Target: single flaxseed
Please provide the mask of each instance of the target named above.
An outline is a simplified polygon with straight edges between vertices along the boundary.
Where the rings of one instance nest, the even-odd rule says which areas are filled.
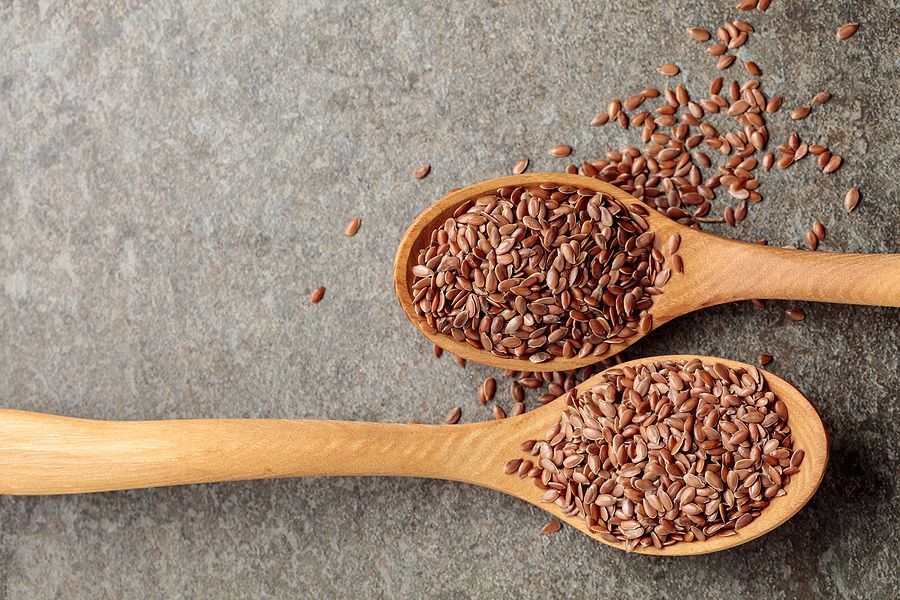
[[[524,460],[519,458],[509,460],[504,466],[504,474],[510,474],[517,473]]]
[[[426,163],[416,169],[413,173],[413,177],[416,179],[422,179],[426,177],[430,173],[431,169],[431,165]]]
[[[493,400],[495,396],[496,390],[496,381],[494,377],[489,377],[485,379],[482,385],[484,392],[484,397],[485,399],[483,403],[489,402]]]
[[[829,174],[835,172],[841,165],[843,160],[840,155],[831,155],[831,156],[823,168],[824,173]]]
[[[660,74],[667,76],[672,76],[676,75],[681,71],[677,65],[671,63],[667,63],[662,65],[657,69]]]
[[[318,304],[324,297],[326,290],[327,289],[323,286],[315,289],[312,293],[310,297],[310,302],[313,304]]]
[[[791,319],[797,321],[801,321],[805,319],[805,312],[801,309],[788,309],[785,314]]]
[[[763,353],[759,355],[758,359],[759,363],[763,366],[767,365],[773,361],[773,355]]]
[[[859,23],[848,23],[838,28],[836,34],[836,38],[841,41],[846,40],[850,38],[855,35],[859,27]]]
[[[821,91],[814,96],[812,100],[812,105],[822,105],[828,102],[832,98],[832,94],[827,91]]]
[[[345,227],[345,235],[349,237],[356,235],[360,228],[361,224],[361,217],[355,217],[348,222]]]
[[[859,203],[860,198],[860,194],[858,188],[854,186],[850,188],[846,194],[844,200],[844,206],[848,213],[853,211]]]
[[[522,158],[513,165],[512,172],[515,175],[519,175],[523,173],[527,169],[529,162],[529,158]]]
[[[461,416],[461,408],[457,406],[453,408],[449,411],[445,417],[445,424],[457,424]]]
[[[642,94],[638,94],[631,96],[625,100],[624,105],[625,109],[630,110],[635,110],[644,102],[645,98]]]
[[[720,70],[725,70],[731,67],[736,60],[736,56],[732,54],[724,54],[717,60],[716,68]]]
[[[727,52],[728,48],[726,44],[722,43],[715,43],[706,48],[706,54],[710,56],[717,57],[723,56]]]
[[[816,237],[820,242],[824,240],[826,233],[825,227],[818,219],[814,219],[811,229]]]
[[[610,120],[614,120],[618,117],[620,113],[622,108],[622,102],[618,99],[614,99],[609,102],[607,109],[607,114]]]
[[[550,521],[544,525],[541,529],[541,534],[553,534],[558,532],[561,528],[561,523],[558,521]]]
[[[711,38],[711,34],[707,29],[700,27],[692,27],[687,29],[687,33],[693,40],[703,42],[707,41]]]
[[[800,120],[806,118],[810,114],[811,110],[811,106],[801,106],[791,111],[790,115],[791,119],[796,120]]]
[[[667,245],[667,249],[670,254],[675,254],[679,250],[681,242],[681,237],[679,233],[675,233],[668,237]]]
[[[553,157],[560,158],[566,157],[570,155],[572,151],[572,147],[566,144],[560,143],[551,148],[548,152],[549,155]]]
[[[814,232],[810,229],[805,232],[804,237],[807,245],[811,251],[816,251],[818,244],[818,239]]]

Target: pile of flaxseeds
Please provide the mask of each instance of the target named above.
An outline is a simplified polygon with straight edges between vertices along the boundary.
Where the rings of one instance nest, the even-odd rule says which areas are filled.
[[[604,381],[579,395],[573,390],[566,394],[566,408],[557,424],[547,431],[543,440],[525,441],[522,448],[532,459],[513,458],[505,465],[505,473],[531,479],[542,492],[541,501],[556,504],[565,515],[583,520],[588,530],[611,542],[623,542],[626,550],[650,546],[660,549],[681,541],[705,540],[715,535],[732,535],[755,519],[773,498],[781,496],[803,460],[803,450],[793,451],[786,405],[768,389],[764,377],[755,367],[732,369],[720,363],[706,364],[696,359],[685,362],[671,361],[612,369],[603,374]]]
[[[524,187],[508,187],[462,204],[443,225],[431,231],[429,244],[421,250],[412,271],[414,310],[430,333],[441,333],[502,358],[528,358],[534,364],[557,358],[600,356],[638,333],[646,333],[653,327],[649,309],[672,273],[664,264],[664,254],[653,246],[655,232],[649,231],[644,206],[637,204],[627,205],[594,190],[546,183]]]

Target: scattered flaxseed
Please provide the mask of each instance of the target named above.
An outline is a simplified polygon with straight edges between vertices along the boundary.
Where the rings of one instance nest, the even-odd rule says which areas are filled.
[[[710,40],[711,35],[707,29],[699,27],[692,27],[687,29],[687,33],[693,40],[702,42]]]
[[[806,243],[810,250],[815,251],[818,245],[818,238],[812,230],[807,230],[804,235]]]
[[[673,76],[679,73],[681,71],[677,65],[671,63],[667,63],[662,65],[657,69],[660,74],[668,76]]]
[[[675,254],[678,250],[680,248],[681,238],[680,234],[675,233],[668,237],[667,245],[667,249],[670,254]]]
[[[485,399],[485,403],[493,400],[496,392],[496,381],[494,377],[489,377],[485,379],[483,385],[484,395]]]
[[[553,534],[561,530],[561,523],[557,521],[550,521],[541,528],[541,534]]]
[[[837,40],[846,40],[852,37],[857,31],[859,27],[859,23],[848,23],[838,28],[836,34]]]
[[[806,118],[810,114],[811,110],[811,106],[801,106],[791,111],[790,115],[791,119],[796,120],[800,120]]]
[[[645,98],[642,94],[637,94],[629,97],[624,103],[624,108],[628,110],[634,110],[640,106],[644,102]]]
[[[570,155],[572,151],[572,147],[566,144],[558,144],[549,150],[548,153],[551,156],[559,158],[566,157]]]
[[[529,158],[522,158],[513,165],[512,172],[515,175],[519,175],[523,173],[527,169],[529,162]]]
[[[614,120],[618,117],[620,113],[622,108],[622,102],[618,99],[614,99],[609,102],[607,109],[607,114],[610,120]]]
[[[814,219],[811,229],[816,237],[820,242],[824,240],[826,233],[825,227],[818,219]]]
[[[726,53],[728,48],[726,44],[722,43],[716,43],[709,46],[705,51],[707,55],[712,56],[721,56]]]
[[[847,212],[852,212],[858,204],[860,199],[860,195],[859,191],[857,187],[851,187],[845,196],[844,201],[844,206]]]
[[[504,474],[510,474],[517,473],[519,469],[524,461],[518,458],[508,461],[504,466]]]
[[[358,231],[361,225],[361,218],[355,217],[349,221],[345,227],[345,234],[349,237],[354,236]]]
[[[841,166],[843,158],[839,155],[831,155],[827,162],[823,168],[824,173],[828,174],[832,173],[838,169]],[[825,157],[825,154],[821,155]]]
[[[445,424],[457,424],[461,416],[461,408],[457,406],[451,409],[447,414],[445,418]]]
[[[812,105],[822,105],[828,102],[832,98],[832,94],[827,91],[822,91],[817,93],[812,100]]]
[[[720,70],[725,70],[731,67],[736,60],[736,56],[731,54],[724,54],[718,59],[717,63],[716,68]]]
[[[805,314],[802,309],[790,309],[786,311],[786,315],[792,320],[799,321],[804,320]]]

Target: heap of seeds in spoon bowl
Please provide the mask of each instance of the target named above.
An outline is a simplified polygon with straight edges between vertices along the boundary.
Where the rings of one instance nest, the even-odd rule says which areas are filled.
[[[508,187],[462,204],[444,224],[431,232],[429,244],[421,250],[412,271],[415,311],[427,327],[500,357],[528,358],[535,364],[559,357],[599,355],[638,332],[648,332],[652,324],[649,309],[671,274],[645,220],[646,210],[638,204],[627,205],[597,191],[549,183],[524,187]]]
[[[605,371],[605,382],[579,394],[573,389],[566,394],[566,410],[541,441],[525,441],[523,447],[535,460],[512,459],[506,466],[506,473],[532,478],[543,493],[540,500],[557,504],[567,516],[578,515],[590,531],[612,542],[623,542],[626,550],[652,545],[659,548],[683,541],[703,540],[714,535],[732,535],[755,519],[773,498],[784,495],[791,476],[799,471],[804,451],[794,450],[786,405],[774,395],[757,369],[730,368],[720,363],[708,364],[696,359],[684,362],[668,361]]]

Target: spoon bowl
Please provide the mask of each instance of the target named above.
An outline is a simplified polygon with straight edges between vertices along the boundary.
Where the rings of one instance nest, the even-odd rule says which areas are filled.
[[[508,460],[526,456],[520,446],[525,440],[542,439],[546,430],[558,422],[566,401],[562,397],[540,408],[514,418],[462,425],[388,424],[332,421],[237,419],[124,422],[89,420],[12,410],[0,410],[0,494],[33,495],[81,493],[224,481],[317,476],[407,476],[452,480],[490,488],[529,502],[600,542],[622,549],[622,544],[611,543],[588,531],[580,518],[564,516],[558,506],[540,502],[541,491],[530,480],[503,473]],[[789,519],[813,496],[822,479],[829,454],[825,427],[813,406],[797,389],[779,377],[759,369],[771,390],[787,405],[794,449],[806,452],[799,472],[793,475],[784,496],[774,498],[757,518],[731,536],[713,536],[704,541],[681,542],[659,549],[638,547],[634,552],[668,556],[701,554],[726,549],[759,537]],[[723,359],[685,355],[649,358],[622,363],[618,368],[665,360],[719,362],[732,368],[750,365]],[[579,393],[600,382],[600,374],[578,385]]]
[[[412,324],[433,343],[461,358],[490,366],[521,371],[565,371],[579,368],[616,354],[674,318],[701,308],[732,301],[754,299],[787,299],[892,306],[900,306],[900,255],[846,255],[770,247],[725,239],[676,223],[615,186],[594,178],[560,173],[536,173],[489,180],[452,192],[422,212],[409,227],[401,241],[394,262],[394,287],[401,306]],[[644,208],[649,229],[655,233],[654,246],[665,255],[667,268],[673,263],[667,242],[674,235],[681,236],[678,254],[683,261],[684,273],[672,272],[671,277],[649,310],[653,324],[647,332],[637,332],[620,343],[611,345],[606,353],[579,358],[557,357],[542,363],[534,363],[525,358],[499,357],[442,333],[430,331],[414,311],[412,268],[416,265],[420,251],[428,245],[431,232],[442,225],[464,202],[495,192],[500,188],[536,185],[547,182],[592,190],[614,198],[627,206],[638,205]]]

